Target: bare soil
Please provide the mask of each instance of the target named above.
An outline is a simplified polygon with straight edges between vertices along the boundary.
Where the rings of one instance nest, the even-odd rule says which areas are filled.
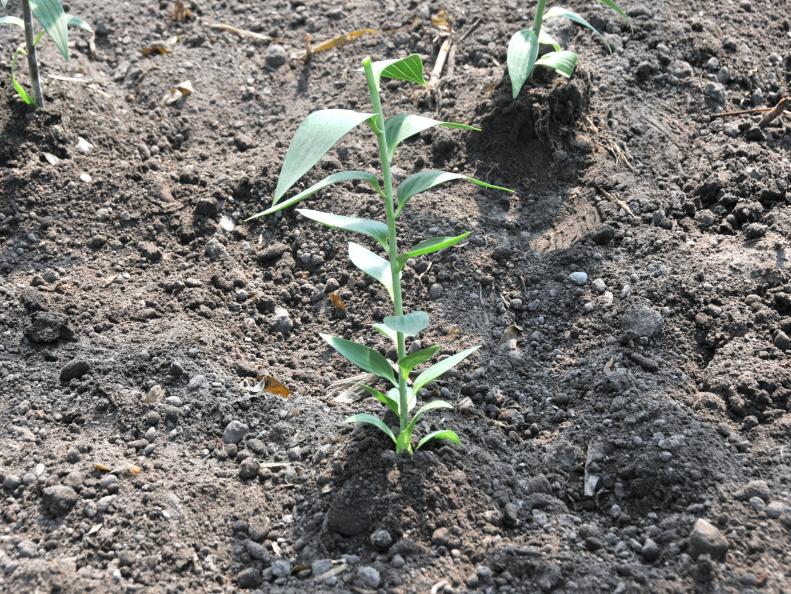
[[[197,1],[187,22],[174,22],[172,2],[123,3],[76,0],[66,8],[95,24],[95,52],[82,33],[73,33],[73,60],[63,65],[50,44],[41,49],[48,107],[33,114],[17,101],[5,75],[0,83],[0,589],[4,592],[532,592],[787,592],[791,587],[791,275],[791,112],[760,128],[761,113],[712,118],[717,113],[773,106],[791,91],[791,9],[786,1],[625,2],[629,25],[594,2],[568,2],[605,33],[611,52],[592,35],[566,23],[549,26],[581,59],[573,80],[539,74],[513,102],[504,68],[507,39],[532,19],[530,3],[303,2]],[[347,262],[345,237],[288,213],[246,226],[240,221],[269,204],[286,147],[299,121],[319,107],[368,108],[360,60],[420,53],[431,69],[439,46],[430,17],[444,6],[460,39],[433,91],[387,82],[383,95],[387,113],[413,112],[480,125],[482,133],[431,130],[399,149],[397,177],[428,166],[457,170],[515,189],[513,196],[455,184],[413,199],[401,225],[405,242],[470,229],[465,246],[418,262],[404,273],[407,307],[428,309],[433,325],[420,342],[441,344],[445,354],[479,343],[484,348],[424,397],[443,396],[457,407],[422,423],[421,432],[441,426],[457,430],[464,447],[438,446],[398,460],[380,434],[340,423],[350,412],[381,412],[371,400],[338,404],[330,384],[356,373],[317,336],[325,331],[388,348],[369,328],[389,312],[387,296]],[[303,180],[306,185],[336,170],[376,167],[376,147],[363,130],[349,136]],[[310,204],[325,211],[382,216],[380,200],[360,185],[327,190]],[[302,62],[306,32],[317,42],[367,26],[380,31]],[[275,377],[292,391],[287,398],[254,388],[258,375]],[[169,106],[161,103],[169,87],[190,79],[195,93]],[[222,22],[272,38],[271,42],[240,37],[210,26]],[[169,53],[144,57],[142,48],[179,36]],[[16,30],[0,30],[4,57],[19,43]]]

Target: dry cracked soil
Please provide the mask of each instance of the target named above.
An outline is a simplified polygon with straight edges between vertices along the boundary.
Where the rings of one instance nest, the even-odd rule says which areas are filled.
[[[791,92],[791,7],[786,0],[623,1],[629,23],[595,2],[567,2],[602,31],[609,47],[571,22],[547,24],[559,40],[580,53],[580,66],[571,81],[540,72],[513,101],[504,68],[507,40],[533,18],[530,2],[329,2],[229,0],[187,3],[187,20],[174,21],[173,2],[72,1],[66,9],[92,22],[97,34],[72,33],[73,59],[65,65],[46,42],[41,51],[47,107],[34,114],[20,105],[4,73],[0,94],[0,592],[499,592],[788,592],[791,588],[791,269],[791,111],[761,128],[762,112],[723,114],[772,107]],[[398,179],[427,166],[464,172],[516,190],[510,195],[466,185],[447,185],[414,199],[401,221],[404,241],[471,230],[465,245],[409,264],[404,275],[407,309],[426,308],[433,325],[410,349],[437,342],[445,355],[479,343],[481,350],[422,396],[450,400],[456,407],[421,422],[420,433],[443,426],[457,429],[464,447],[439,444],[398,460],[380,433],[340,422],[353,412],[380,412],[372,400],[339,401],[335,383],[356,372],[321,341],[319,331],[367,342],[392,355],[369,326],[389,313],[387,296],[347,262],[346,238],[289,212],[246,225],[241,221],[269,204],[286,147],[299,121],[318,108],[368,109],[360,61],[420,53],[431,70],[442,40],[430,18],[445,8],[456,39],[441,78],[427,90],[392,81],[384,84],[384,109],[476,124],[483,132],[431,129],[400,147],[394,172]],[[301,188],[338,169],[375,169],[378,156],[370,135],[361,130],[344,139],[301,183]],[[309,204],[339,213],[382,216],[382,202],[361,184],[327,189]],[[307,34],[316,43],[365,27],[376,31],[303,61]],[[162,96],[187,79],[194,93],[167,106]],[[0,30],[3,57],[19,42],[17,32]],[[257,379],[273,377],[291,391],[285,399]],[[142,54],[159,42],[170,51]],[[239,36],[220,23],[256,33]]]

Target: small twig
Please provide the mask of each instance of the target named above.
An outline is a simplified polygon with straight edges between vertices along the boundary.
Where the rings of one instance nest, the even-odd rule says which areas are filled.
[[[755,109],[733,111],[729,112],[724,112],[716,114],[711,114],[709,118],[714,119],[728,117],[754,114],[767,112],[772,110],[774,108],[753,108]]]
[[[626,212],[634,219],[638,219],[631,210],[627,203],[611,194],[605,190],[600,188],[597,188],[598,191],[607,198],[622,208]]]
[[[459,38],[457,43],[460,43],[474,31],[482,22],[482,18],[477,18],[463,34]]]
[[[761,129],[766,127],[783,113],[787,109],[791,106],[791,101],[787,97],[781,99],[772,110],[765,115],[758,124]]]
[[[231,33],[241,38],[251,39],[268,43],[272,41],[271,37],[251,31],[243,29],[241,29],[231,25],[223,23],[211,23],[207,25],[211,29],[218,30]]]

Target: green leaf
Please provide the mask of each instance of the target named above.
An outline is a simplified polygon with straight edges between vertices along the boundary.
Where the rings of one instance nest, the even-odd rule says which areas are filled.
[[[480,348],[480,346],[476,346],[451,356],[435,364],[420,374],[415,380],[413,384],[413,390],[416,395],[423,388],[439,378],[469,356]]]
[[[361,180],[369,182],[376,190],[381,192],[380,186],[378,180],[375,175],[362,171],[346,171],[333,174],[325,178],[294,196],[281,203],[276,203],[271,207],[248,218],[245,222],[268,215],[287,208],[307,198],[321,190],[331,185],[354,180]]]
[[[88,23],[78,16],[66,13],[68,14],[65,15],[67,26],[77,27],[84,30],[90,33],[94,32],[92,28]]]
[[[466,232],[457,236],[448,236],[436,237],[425,240],[412,247],[409,251],[404,253],[399,256],[399,262],[402,266],[409,259],[436,252],[453,246],[461,242],[469,236],[471,232]]]
[[[385,223],[378,221],[354,217],[350,217],[308,209],[296,209],[299,214],[326,226],[330,227],[363,234],[373,238],[386,250],[388,246],[388,228]]]
[[[560,51],[561,47],[559,43],[549,34],[542,30],[539,35],[538,39],[540,45],[548,45],[552,47],[556,51]]]
[[[293,186],[298,180],[318,162],[325,153],[334,146],[336,142],[361,123],[371,118],[371,114],[342,109],[329,109],[312,112],[299,126],[290,144],[283,163],[275,192],[273,204],[277,204],[289,188]]]
[[[412,54],[404,58],[391,60],[376,61],[371,64],[376,81],[379,82],[381,78],[387,78],[401,80],[414,83],[422,86],[427,85],[423,75],[424,69],[422,60],[418,54]]]
[[[10,70],[12,86],[17,94],[24,103],[32,106],[36,105],[35,101],[18,81],[16,77],[17,63],[18,57],[25,54],[24,46],[20,46],[12,55]]]
[[[430,411],[440,409],[452,409],[453,405],[443,400],[433,400],[420,408],[415,414],[409,424],[410,431],[414,431],[414,428],[423,416]]]
[[[397,385],[392,368],[386,359],[377,351],[366,346],[338,337],[323,334],[319,334],[331,347],[353,364],[359,368],[391,382],[395,387]]]
[[[539,41],[533,29],[524,29],[514,34],[509,42],[507,53],[507,67],[512,86],[512,98],[516,98],[524,85],[531,77],[537,61],[539,48]]]
[[[62,6],[60,0],[29,0],[31,11],[33,15],[52,39],[65,61],[69,61],[69,56],[67,19]]]
[[[541,66],[553,69],[564,76],[571,77],[577,65],[577,55],[573,52],[564,50],[562,51],[548,53],[541,57],[536,63],[537,66]]]
[[[384,127],[388,150],[391,160],[394,155],[397,147],[401,142],[427,129],[437,126],[448,128],[469,130],[473,131],[480,132],[479,128],[460,123],[452,122],[445,122],[417,115],[405,114],[400,114],[386,119]]]
[[[0,25],[9,25],[16,26],[24,30],[24,23],[22,19],[18,17],[8,15],[10,16],[4,16],[0,17]]]
[[[458,445],[462,443],[455,432],[451,430],[439,430],[431,433],[425,436],[419,441],[417,447],[414,449],[418,450],[427,443],[433,440],[446,440]]]
[[[413,312],[399,316],[391,316],[385,317],[383,321],[384,325],[396,332],[402,333],[406,336],[415,336],[429,325],[429,317],[427,313],[423,311],[415,311]]]
[[[379,323],[375,323],[371,326],[381,334],[386,337],[390,339],[394,344],[397,344],[397,336],[395,332],[383,324]]]
[[[380,430],[388,436],[392,440],[395,445],[396,442],[396,438],[392,431],[382,420],[375,416],[367,413],[360,413],[347,417],[343,422],[350,423],[359,423],[372,425]]]
[[[348,247],[349,253],[349,257],[353,264],[359,268],[359,269],[384,285],[392,300],[394,295],[393,288],[393,280],[389,262],[366,248],[353,242],[349,242]]]
[[[604,38],[602,34],[585,19],[577,13],[567,9],[556,6],[552,6],[544,15],[544,19],[561,18],[565,18],[577,23],[589,29],[601,39],[609,49],[609,45]],[[560,50],[556,47],[556,51]]]
[[[434,345],[405,356],[397,361],[399,366],[405,373],[407,375],[417,366],[429,360],[440,350],[440,346]]]
[[[428,190],[436,186],[450,181],[459,180],[463,180],[485,188],[495,189],[510,192],[514,192],[508,189],[487,183],[465,175],[438,170],[424,170],[407,177],[398,187],[397,193],[398,203],[398,212],[400,212],[406,204],[408,200],[417,194]]]
[[[361,387],[369,393],[373,397],[391,410],[394,414],[398,415],[399,404],[397,400],[393,400],[389,395],[366,385],[361,385]]]
[[[623,18],[628,21],[630,20],[624,11],[617,3],[612,0],[599,0],[602,4],[614,11],[618,14]]]

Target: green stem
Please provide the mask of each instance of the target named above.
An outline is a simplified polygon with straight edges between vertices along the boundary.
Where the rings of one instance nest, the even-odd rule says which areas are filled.
[[[32,15],[29,0],[22,0],[23,14],[23,19],[25,31],[25,38],[31,84],[33,88],[36,105],[40,108],[44,107],[44,100],[39,71],[38,65],[36,43],[33,32]]]
[[[543,17],[545,10],[545,6],[546,0],[538,0],[538,4],[536,12],[534,19],[533,30],[537,38],[540,33],[543,21]]]
[[[398,262],[398,250],[392,176],[390,168],[390,160],[384,126],[384,116],[380,98],[378,82],[373,72],[371,60],[369,56],[363,60],[363,67],[365,72],[374,114],[373,128],[377,138],[384,186],[384,198],[388,232],[388,252],[393,288],[394,316],[404,315],[400,273],[400,268]],[[399,367],[399,410],[400,432],[405,430],[409,421],[407,390],[407,378]],[[397,332],[397,353],[399,360],[405,356],[405,337],[403,333]]]

